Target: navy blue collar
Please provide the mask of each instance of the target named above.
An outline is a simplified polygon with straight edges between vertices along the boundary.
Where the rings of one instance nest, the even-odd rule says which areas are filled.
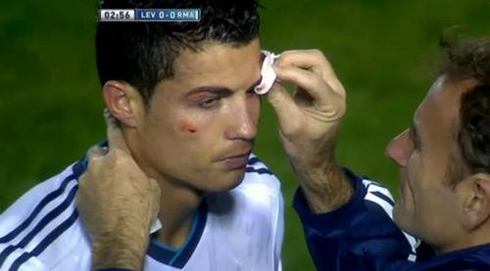
[[[84,173],[87,168],[88,161],[86,157],[83,158],[75,163],[72,168],[73,174],[75,178],[76,179],[78,180],[80,176]]]

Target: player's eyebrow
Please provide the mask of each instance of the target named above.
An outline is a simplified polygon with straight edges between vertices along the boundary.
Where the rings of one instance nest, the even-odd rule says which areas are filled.
[[[215,85],[216,86],[211,85],[209,86],[199,86],[192,89],[185,94],[186,97],[199,93],[207,92],[215,94],[224,96],[232,94],[235,91],[233,91],[227,87],[223,86]],[[253,90],[256,86],[260,84],[262,78],[260,78],[250,86],[247,90],[248,91]]]
[[[188,97],[195,94],[202,93],[206,92],[218,95],[230,95],[233,91],[226,87],[222,86],[200,86],[192,89],[185,94],[186,97]]]
[[[412,123],[409,130],[410,132],[410,133],[414,147],[414,148],[419,150],[421,147],[421,143],[419,135],[415,122],[412,122]]]

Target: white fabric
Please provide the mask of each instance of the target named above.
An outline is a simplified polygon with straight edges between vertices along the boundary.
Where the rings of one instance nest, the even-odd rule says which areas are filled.
[[[261,52],[264,54],[264,59],[262,65],[261,73],[262,79],[259,85],[255,87],[255,92],[258,94],[262,95],[267,93],[271,88],[274,83],[276,78],[276,74],[273,68],[274,61],[280,56],[265,50]]]
[[[208,211],[206,224],[200,240],[192,255],[183,268],[179,269],[162,263],[146,255],[144,270],[258,270],[281,270],[281,250],[283,234],[283,201],[278,180],[274,175],[255,172],[247,172],[241,184],[230,192],[207,196]],[[18,270],[91,270],[91,252],[89,239],[79,218],[77,219],[55,239],[37,256],[31,257],[20,266]],[[72,165],[63,172],[31,189],[0,216],[0,240],[25,221],[41,200],[57,189],[66,177],[72,174]],[[0,270],[10,270],[12,264],[24,253],[30,253],[43,242],[47,236],[55,231],[75,210],[74,199],[56,217],[52,218],[38,234],[23,247],[16,248],[0,265]],[[68,197],[69,192],[76,184],[76,179],[69,181],[62,193],[43,208],[27,228],[18,237],[8,242],[0,243],[0,255],[8,249],[16,245],[52,211],[61,206],[61,202]],[[267,169],[260,161],[246,167],[254,170]],[[157,223],[151,228],[155,230],[162,226]]]
[[[389,190],[383,186],[375,182],[370,180],[365,179],[362,181],[367,190],[367,194],[366,192],[365,200],[370,201],[378,205],[386,212],[389,217],[393,220],[393,207],[392,203],[372,193],[374,192],[378,192],[382,194],[393,202],[394,202],[393,198]],[[412,254],[409,255],[408,260],[414,262],[416,259],[416,249],[420,244],[420,240],[409,234],[404,231],[402,232],[410,245],[412,249]]]

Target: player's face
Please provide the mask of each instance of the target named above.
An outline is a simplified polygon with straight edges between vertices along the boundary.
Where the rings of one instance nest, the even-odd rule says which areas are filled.
[[[441,76],[434,84],[415,114],[412,126],[391,141],[387,148],[387,155],[398,165],[400,177],[399,192],[399,199],[395,205],[394,214],[395,222],[404,230],[420,238],[429,244],[439,252],[450,249],[458,239],[458,235],[461,231],[456,214],[459,206],[457,194],[457,190],[449,186],[448,167],[455,165],[451,157],[458,153],[457,140],[457,124],[461,91],[469,83],[451,83]]]
[[[149,107],[138,130],[138,161],[151,177],[163,178],[174,185],[207,192],[228,190],[238,185],[243,178],[246,164],[253,145],[260,113],[260,97],[252,91],[261,78],[261,52],[259,40],[257,39],[247,45],[239,47],[218,43],[208,43],[203,46],[203,50],[195,52],[188,50],[181,52],[174,64],[175,76],[169,80],[164,80],[157,85]]]

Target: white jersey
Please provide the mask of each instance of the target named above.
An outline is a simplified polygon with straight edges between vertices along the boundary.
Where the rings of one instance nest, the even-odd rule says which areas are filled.
[[[227,270],[281,270],[281,250],[283,234],[283,202],[278,179],[253,154],[249,160],[244,178],[241,184],[229,192],[209,195],[205,197],[194,219],[191,232],[185,244],[177,250],[155,240],[151,240],[144,263],[144,270]],[[91,248],[89,238],[80,220],[74,201],[78,185],[78,178],[85,169],[84,162],[80,161],[69,167],[59,174],[33,188],[19,199],[0,216],[0,270],[91,270]]]

